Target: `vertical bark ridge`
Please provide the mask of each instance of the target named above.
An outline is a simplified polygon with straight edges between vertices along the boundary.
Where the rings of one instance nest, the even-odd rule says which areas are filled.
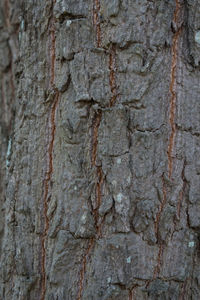
[[[183,187],[179,194],[179,197],[177,205],[177,216],[178,220],[180,220],[181,206],[182,200],[183,200],[184,186]]]
[[[10,77],[10,81],[9,85],[10,83],[11,95],[11,103],[14,103],[15,99],[15,86],[14,82],[13,69],[13,58],[12,51],[10,48],[11,56],[11,63],[9,69]],[[11,130],[13,121],[11,120],[9,127],[9,130]]]
[[[5,109],[2,109],[4,115],[3,119],[5,123],[6,127],[6,139],[7,143],[6,166],[9,169],[7,159],[9,144],[12,146],[11,138],[13,127],[14,121],[15,123],[14,112],[15,88],[13,70],[13,54],[12,43],[9,42],[13,40],[15,35],[16,37],[17,32],[13,30],[14,27],[10,20],[11,18],[11,4],[9,0],[4,0],[2,4],[2,8],[5,19],[5,24],[3,25],[5,32],[7,31],[8,36],[6,40],[8,49],[4,50],[9,52],[9,64],[6,69],[2,70],[1,87],[1,93],[2,105]],[[16,242],[16,222],[17,224],[16,215],[16,207],[19,185],[19,174],[14,172],[14,177],[16,181],[16,184],[14,192],[14,196],[12,202],[12,235],[13,245],[11,246],[12,256],[12,265],[10,270],[11,276],[10,281],[12,287],[14,291],[15,285],[15,277],[17,270],[15,258],[17,254],[16,247],[17,249]],[[7,87],[6,83],[6,75],[10,76],[9,77],[9,87]],[[10,100],[6,90],[8,89],[11,91],[11,95]],[[8,174],[10,175],[10,170],[8,170]],[[1,177],[2,181],[3,181],[3,176]],[[4,143],[2,139],[2,144]],[[16,29],[17,27],[15,23]]]
[[[163,176],[162,176],[163,194],[163,199],[160,205],[159,211],[158,212],[156,216],[156,219],[154,224],[156,237],[157,237],[157,241],[159,245],[159,249],[156,262],[156,265],[154,269],[153,275],[153,279],[148,281],[147,286],[149,285],[151,281],[152,281],[158,276],[160,272],[160,268],[162,263],[162,259],[164,247],[164,243],[160,240],[159,233],[159,224],[161,216],[162,213],[167,201],[167,194],[166,187],[165,185]]]
[[[178,54],[178,44],[181,31],[181,28],[177,29],[179,26],[179,19],[181,7],[180,0],[176,0],[176,7],[175,9],[173,21],[176,27],[176,31],[173,37],[172,46],[172,53],[171,74],[170,91],[171,97],[170,102],[170,106],[169,121],[171,129],[171,132],[169,140],[168,151],[168,173],[170,179],[172,177],[173,167],[173,150],[175,141],[176,129],[175,121],[176,103],[177,98],[176,83],[177,64]]]
[[[41,289],[41,300],[45,300],[46,288],[46,249],[45,244],[48,233],[49,227],[49,219],[47,215],[48,207],[48,202],[49,184],[51,180],[53,172],[53,150],[55,137],[56,125],[56,113],[59,101],[59,93],[54,85],[55,77],[55,27],[53,13],[52,12],[52,17],[51,21],[50,30],[51,43],[50,50],[50,60],[51,64],[50,69],[51,69],[50,76],[50,82],[52,90],[55,92],[55,97],[50,111],[49,122],[49,139],[47,147],[47,170],[45,175],[44,184],[43,207],[44,224],[44,228],[42,236],[42,263],[41,270],[42,268]],[[53,0],[52,9],[53,11],[53,7],[56,1]]]
[[[8,69],[8,73],[10,73],[10,81],[9,83],[11,91],[11,103],[14,102],[15,94],[15,88],[13,72],[13,59],[12,50],[9,44],[9,47],[11,58],[10,64]],[[6,27],[9,33],[11,27],[10,18],[10,4],[9,0],[5,0],[4,3],[5,17]],[[5,98],[4,96],[3,85],[3,78],[2,81],[2,95],[3,99]],[[12,126],[12,122],[10,121],[9,127],[8,129],[10,130]]]
[[[14,103],[15,97],[15,88],[13,76],[13,63],[11,60],[10,71],[9,69],[10,73],[10,77],[11,75],[10,80],[11,93],[11,97],[13,98],[11,98]],[[12,60],[12,57],[11,58]]]
[[[51,27],[51,47],[50,51],[51,61],[51,74],[50,83],[52,87],[54,87],[55,71],[55,31],[54,22]]]
[[[2,99],[2,103],[5,107],[5,111],[6,109],[6,103],[5,99],[4,84],[4,76],[2,73],[1,87],[1,93]]]

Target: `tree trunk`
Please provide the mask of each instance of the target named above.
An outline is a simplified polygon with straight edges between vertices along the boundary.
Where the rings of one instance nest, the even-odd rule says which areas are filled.
[[[1,142],[0,175],[0,244],[1,265],[0,278],[0,299],[13,300],[19,299],[60,300],[87,300],[200,299],[200,195],[200,100],[200,9],[198,0],[136,0],[34,0],[2,0],[0,6],[0,79],[1,83],[0,138]]]

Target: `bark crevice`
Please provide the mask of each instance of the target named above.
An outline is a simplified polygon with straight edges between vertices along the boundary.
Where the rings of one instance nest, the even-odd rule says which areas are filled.
[[[56,0],[53,0],[52,5],[52,14],[50,22],[50,27],[49,29],[51,41],[50,50],[50,85],[54,93],[54,100],[50,110],[50,113],[48,123],[48,129],[49,133],[48,133],[47,158],[47,169],[45,174],[44,185],[43,205],[43,209],[44,227],[42,235],[42,252],[41,275],[41,300],[45,299],[47,281],[46,266],[46,246],[49,227],[49,219],[47,213],[48,209],[49,195],[49,188],[53,172],[53,152],[55,136],[56,128],[56,114],[57,108],[59,103],[60,95],[58,91],[55,87],[55,61],[56,63],[55,49],[56,45],[55,44],[56,41],[55,36],[55,20],[53,14],[53,8]]]
[[[183,27],[179,27],[180,20],[181,6],[180,0],[176,0],[176,6],[174,14],[173,22],[175,27],[176,27],[176,31],[174,34],[172,43],[172,47],[171,51],[172,53],[171,74],[170,91],[171,97],[170,102],[170,106],[169,121],[171,129],[171,132],[169,140],[168,151],[167,150],[168,156],[168,173],[170,179],[172,177],[173,169],[173,154],[175,141],[176,131],[175,117],[176,111],[176,107],[177,93],[176,89],[177,79],[177,70],[178,50],[178,46],[180,35]]]

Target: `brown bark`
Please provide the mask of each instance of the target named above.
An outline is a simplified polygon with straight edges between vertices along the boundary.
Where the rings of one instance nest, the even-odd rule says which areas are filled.
[[[199,299],[200,293],[199,277],[200,181],[200,170],[199,157],[200,153],[199,58],[200,52],[199,7],[197,0],[152,1],[106,0],[73,0],[20,1],[4,0],[0,5],[0,152],[0,208],[0,299],[82,300],[141,299]]]

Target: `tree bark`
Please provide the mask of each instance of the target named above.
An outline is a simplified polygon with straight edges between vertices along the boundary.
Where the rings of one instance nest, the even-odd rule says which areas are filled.
[[[0,5],[0,97],[1,101],[0,114],[0,177],[0,259],[1,263],[0,280],[0,299],[81,300],[200,299],[200,263],[199,259],[200,235],[200,140],[200,98],[200,12],[198,0],[142,0],[64,0],[26,1],[3,0]]]

